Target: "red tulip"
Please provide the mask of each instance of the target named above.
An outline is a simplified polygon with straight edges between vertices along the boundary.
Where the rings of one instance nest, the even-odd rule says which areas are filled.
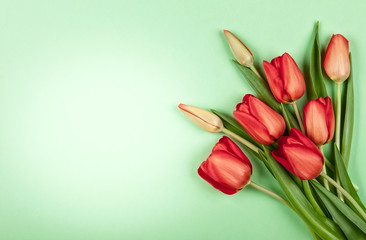
[[[270,64],[268,61],[263,61],[263,67],[271,90],[274,96],[278,102],[285,103],[291,103],[302,97],[305,91],[305,83],[303,75],[298,67],[296,63],[293,59],[288,53],[285,53],[281,56],[273,59]]]
[[[200,166],[198,170],[198,174],[205,180],[209,183],[214,187],[224,193],[230,195],[234,194],[240,190],[249,183],[252,173],[252,166],[249,160],[235,143],[228,137],[224,136],[219,141],[214,147],[209,157]]]
[[[285,122],[282,116],[264,103],[252,95],[248,94],[243,97],[243,102],[238,104],[236,107],[236,111],[233,112],[234,117],[257,142],[267,145],[271,144],[277,140],[284,132],[286,128]]]
[[[323,145],[331,141],[334,135],[335,121],[334,112],[332,102],[329,97],[324,98],[320,97],[318,99],[309,101],[303,109],[303,115],[305,128],[307,136],[317,145]]]
[[[324,67],[325,71],[329,77],[334,81],[338,83],[342,83],[344,81],[349,77],[350,71],[349,45],[348,40],[338,33],[337,35],[333,35],[328,46],[325,54],[324,63]]]
[[[321,172],[323,168],[324,158],[322,154],[313,142],[302,133],[298,129],[292,128],[290,132],[290,136],[285,136],[280,139],[277,150],[272,151],[272,156],[289,171],[298,177],[303,180],[308,180],[316,178]]]

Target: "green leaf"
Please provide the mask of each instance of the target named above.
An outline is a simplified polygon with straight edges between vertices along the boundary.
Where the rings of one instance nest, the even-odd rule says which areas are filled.
[[[324,97],[328,96],[322,72],[321,53],[321,48],[319,44],[319,37],[318,33],[319,27],[319,21],[317,21],[315,29],[315,33],[312,51],[310,59],[310,77],[314,87],[314,92],[309,94],[310,95],[311,95],[309,99],[314,99],[317,97],[321,97],[326,98]],[[312,89],[310,86],[309,93],[310,91],[311,93]]]
[[[318,195],[322,200],[322,201],[326,206],[328,210],[334,219],[338,224],[348,239],[366,239],[366,234],[349,219],[348,219],[346,215],[342,213],[342,211],[337,208],[337,204],[334,203],[327,197],[331,193],[325,189],[318,183],[314,181],[313,180],[312,184]],[[341,204],[339,199],[337,198],[339,202],[337,203]],[[329,194],[325,194],[324,192],[330,193]],[[358,221],[362,221],[360,218]],[[359,224],[363,225],[362,222]],[[333,193],[332,196],[334,196]]]
[[[281,107],[280,103],[276,100],[272,94],[268,85],[264,80],[260,78],[250,69],[244,66],[240,65],[237,61],[233,60],[233,61],[236,65],[240,71],[256,93],[258,98],[265,102],[267,104],[273,109],[278,112],[281,113]],[[293,115],[289,112],[287,108],[284,109],[287,114],[289,121],[293,127],[299,128],[297,121]]]
[[[246,131],[236,120],[236,119],[226,114],[221,113],[216,110],[212,109],[211,108],[211,112],[212,112],[219,117],[220,117],[223,122],[225,128],[226,128],[231,131],[247,140],[252,143],[258,147],[261,145],[255,141]]]
[[[267,147],[264,147],[265,155],[275,177],[279,183],[287,198],[298,214],[303,220],[306,224],[312,228],[317,235],[323,239],[345,239],[341,231],[335,223],[331,220],[317,213],[312,206],[296,183],[292,179],[289,175],[279,163],[272,157],[271,153]]]
[[[322,199],[324,204],[326,205],[328,209],[331,213],[334,218],[335,216],[335,212],[333,208],[335,208],[341,213],[345,216],[343,217],[347,219],[351,222],[365,234],[366,234],[366,223],[348,206],[332,193],[327,190],[321,185],[317,182],[313,180],[312,179],[311,183],[318,194]],[[358,239],[356,238],[349,238],[352,239]],[[332,207],[329,203],[334,206]],[[344,230],[341,225],[342,230]],[[357,229],[352,229],[355,230]]]
[[[258,98],[265,102],[272,108],[279,113],[280,109],[280,105],[274,97],[271,92],[268,85],[264,80],[260,78],[250,69],[238,63],[237,61],[233,60],[233,61],[248,82],[256,93]]]
[[[334,148],[335,162],[337,173],[338,174],[341,185],[354,199],[361,207],[362,208],[366,211],[366,210],[354,187],[346,169],[341,153],[340,153],[338,148],[335,143]],[[355,209],[353,205],[349,203],[350,202],[346,199],[345,198],[346,203],[357,213],[358,213],[357,209]],[[360,217],[362,216],[359,213]]]
[[[346,83],[346,96],[345,111],[343,129],[343,134],[342,138],[341,151],[346,168],[348,167],[350,157],[352,140],[353,131],[354,117],[354,94],[353,81],[352,60],[351,62],[351,70],[350,75],[348,79],[344,84],[345,85]],[[350,61],[351,59],[351,53],[350,55]]]

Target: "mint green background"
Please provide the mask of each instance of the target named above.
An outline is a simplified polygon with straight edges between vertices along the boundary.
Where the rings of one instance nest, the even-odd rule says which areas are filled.
[[[214,189],[197,175],[196,170],[202,161],[206,159],[220,135],[206,133],[194,125],[178,110],[177,105],[181,102],[206,108],[214,108],[230,113],[245,93],[252,91],[231,62],[232,57],[222,32],[224,28],[232,30],[251,48],[259,65],[263,59],[269,60],[288,51],[302,67],[308,56],[315,20],[320,20],[321,43],[326,44],[332,33],[342,33],[349,39],[354,62],[356,109],[355,131],[350,170],[353,181],[361,187],[360,196],[366,201],[365,155],[362,149],[366,127],[365,97],[366,61],[365,3],[361,1],[234,1],[170,1],[166,0],[152,1],[2,1],[0,7],[0,239],[9,240],[80,239],[203,239],[311,239],[310,235],[301,221],[286,207],[279,202],[249,187],[234,196],[227,196]],[[253,179],[275,191],[280,189],[260,163],[255,162]]]

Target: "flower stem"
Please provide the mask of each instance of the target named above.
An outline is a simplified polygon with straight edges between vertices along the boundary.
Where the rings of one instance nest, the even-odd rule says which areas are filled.
[[[344,195],[344,197],[348,199],[349,201],[361,215],[364,220],[366,220],[366,214],[360,206],[348,192],[343,188],[335,181],[327,175],[323,173],[319,174],[326,179]]]
[[[264,80],[258,71],[253,64],[251,67],[250,65],[250,68],[263,82]]]
[[[329,183],[324,177],[323,181],[324,179],[323,183],[324,187],[329,191],[330,191]],[[324,174],[328,175],[327,174],[327,171],[325,163],[323,166],[323,170]],[[320,150],[323,156],[324,156],[323,147],[323,145],[321,145],[320,147],[319,145],[319,150]]]
[[[339,150],[341,150],[340,147],[340,135],[341,117],[341,83],[337,83],[337,89],[336,106],[336,121],[335,138],[335,142]]]
[[[282,202],[286,205],[290,207],[292,210],[293,208],[289,202],[277,194],[269,190],[268,189],[261,186],[252,181],[249,184],[253,187],[265,193],[278,200]]]
[[[295,102],[291,103],[291,104],[295,112],[298,122],[300,126],[300,130],[305,134],[305,131],[303,123],[301,117],[298,107],[296,102]]]
[[[250,142],[236,134],[225,128],[223,128],[222,132],[227,135],[235,139],[243,144],[255,152],[258,153],[260,149],[256,146]]]
[[[324,160],[327,167],[333,172],[335,172],[335,169],[332,163],[324,156]]]
[[[325,216],[325,215],[322,210],[319,206],[314,197],[311,191],[308,180],[303,180],[303,186],[305,193],[305,194],[312,205],[317,212],[321,215]]]
[[[341,151],[340,146],[340,137],[341,119],[341,89],[342,83],[337,83],[337,88],[336,107],[336,119],[335,138],[335,143],[340,152]],[[337,188],[337,194],[339,198],[344,202],[343,197],[340,191]],[[339,177],[337,173],[335,171],[336,180],[339,185]]]

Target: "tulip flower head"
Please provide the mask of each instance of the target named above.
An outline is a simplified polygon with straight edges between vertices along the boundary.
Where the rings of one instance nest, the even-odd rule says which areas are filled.
[[[228,41],[231,50],[234,56],[239,63],[244,66],[249,67],[253,66],[254,60],[253,55],[252,53],[242,41],[231,32],[227,30],[224,30],[224,33]]]
[[[342,83],[349,77],[350,73],[350,68],[349,47],[349,43],[347,39],[338,33],[337,35],[333,35],[327,48],[324,59],[324,67],[325,71],[329,78],[338,83]]]
[[[209,132],[214,133],[221,132],[223,128],[223,124],[220,118],[216,115],[210,112],[200,108],[188,105],[183,104],[179,104],[178,108],[179,107],[185,115],[189,118],[196,124],[203,129]]]
[[[296,63],[293,59],[288,53],[284,53],[283,55],[273,59],[270,63],[266,61],[263,61],[263,66],[267,79],[268,83],[273,94],[277,101],[283,103],[292,103],[301,98],[305,91],[305,83],[303,75],[298,67]]]
[[[319,97],[318,99],[309,101],[303,109],[303,115],[306,134],[316,145],[323,145],[331,141],[334,135],[335,124],[335,120],[333,107],[331,99],[327,96],[326,98]]]
[[[250,181],[252,173],[252,166],[248,158],[244,154],[238,146],[228,137],[224,136],[219,141],[214,147],[209,157],[200,166],[198,170],[198,174],[215,188],[226,194],[232,195],[239,191],[247,185]]]
[[[282,137],[279,141],[277,150],[272,151],[272,156],[289,171],[298,177],[303,180],[310,180],[316,178],[321,172],[323,168],[324,158],[322,154],[315,144],[300,131],[298,129],[292,128],[290,131],[290,136],[286,136]]]
[[[253,138],[253,139],[262,144],[267,145],[274,143],[277,139],[281,137],[284,132],[286,128],[286,125],[283,117],[260,100],[252,95],[248,94],[243,97],[243,102],[238,104],[236,107],[236,111],[232,112],[235,118]]]

